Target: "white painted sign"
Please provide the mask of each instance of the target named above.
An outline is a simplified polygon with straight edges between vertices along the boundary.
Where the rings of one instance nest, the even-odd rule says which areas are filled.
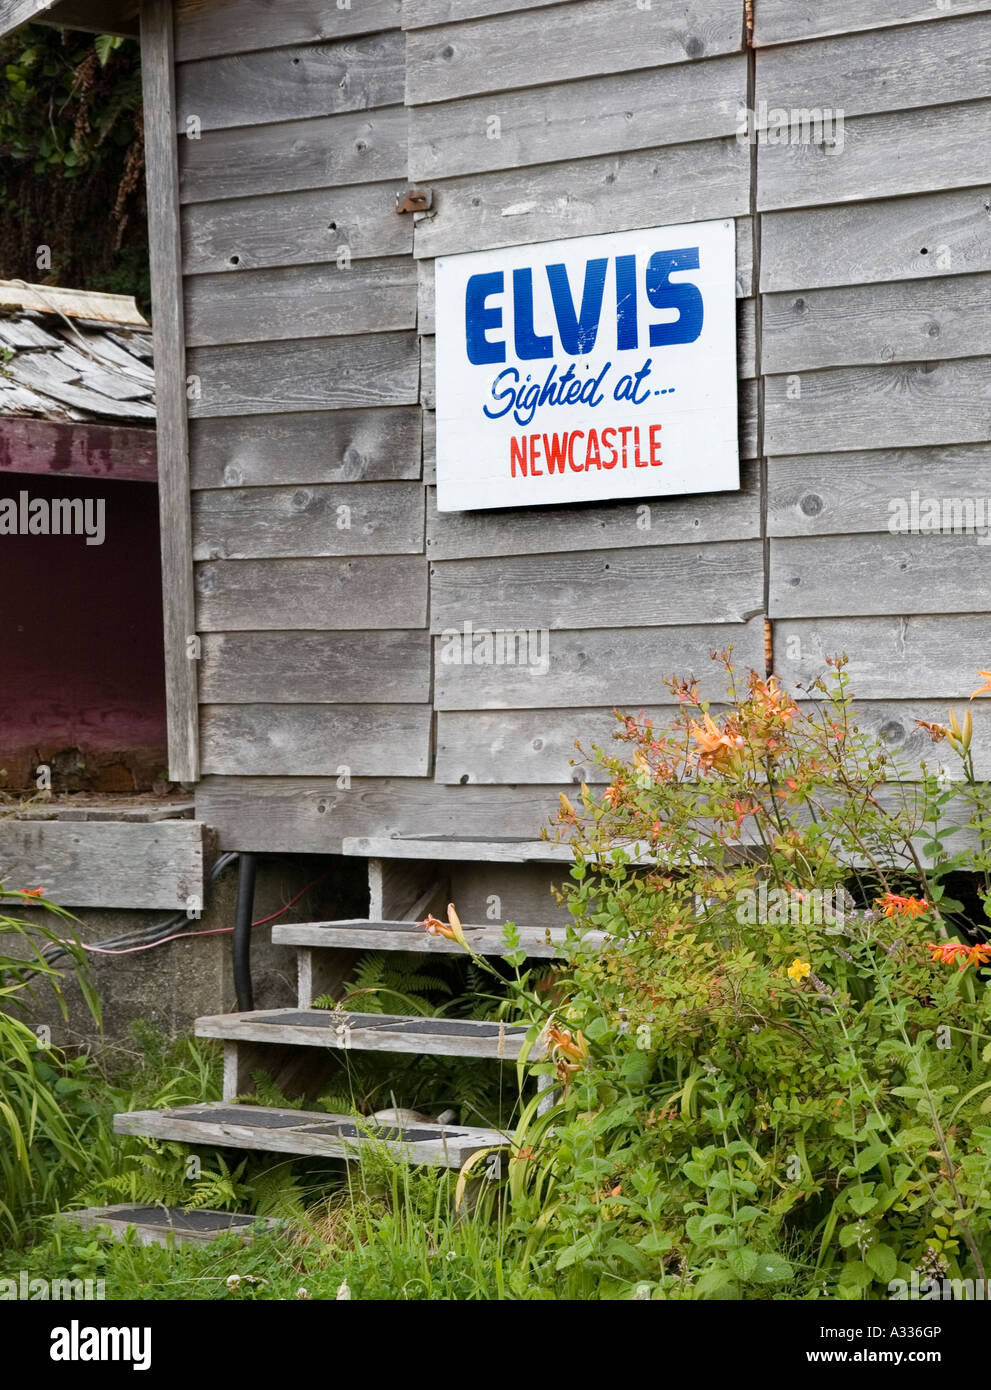
[[[731,490],[739,488],[735,289],[735,233],[732,221],[717,221],[570,239],[438,258],[436,262],[437,500],[440,512]]]

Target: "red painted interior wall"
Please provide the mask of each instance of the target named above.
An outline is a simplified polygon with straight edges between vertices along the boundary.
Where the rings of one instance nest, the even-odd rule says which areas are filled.
[[[0,535],[0,769],[7,770],[0,786],[16,789],[34,787],[37,763],[52,765],[55,791],[128,791],[149,789],[166,768],[166,724],[157,488],[153,484],[7,473],[0,474],[0,499],[17,498],[22,489],[31,497],[105,499],[105,543],[88,547],[84,537]]]

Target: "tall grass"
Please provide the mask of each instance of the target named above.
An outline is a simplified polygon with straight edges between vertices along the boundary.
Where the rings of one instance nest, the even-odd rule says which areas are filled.
[[[49,1210],[89,1168],[94,1114],[72,1102],[84,1088],[85,1058],[70,1059],[49,1043],[50,1025],[40,1024],[35,1032],[25,1017],[42,1017],[46,1009],[65,1019],[68,1009],[61,987],[62,974],[45,957],[42,948],[57,941],[63,943],[70,956],[83,1000],[98,1023],[99,1005],[88,974],[84,952],[71,933],[71,917],[35,893],[8,889],[0,882],[0,1228],[12,1242],[21,1243],[39,1212]],[[10,912],[19,906],[44,907],[51,923],[27,923]]]

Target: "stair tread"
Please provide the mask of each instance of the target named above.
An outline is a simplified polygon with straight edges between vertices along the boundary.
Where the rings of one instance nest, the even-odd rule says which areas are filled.
[[[527,1024],[503,1024],[498,1021],[423,1017],[412,1015],[362,1014],[340,1010],[286,1008],[200,1017],[195,1023],[196,1036],[236,1040],[361,1050],[426,1053],[451,1056],[476,1056],[516,1059],[528,1032]],[[536,1043],[531,1056],[542,1055],[541,1044]]]
[[[113,1127],[116,1133],[148,1136],[182,1142],[276,1152],[344,1158],[358,1158],[362,1150],[384,1146],[395,1155],[407,1157],[411,1162],[459,1168],[471,1154],[483,1148],[508,1146],[508,1137],[497,1130],[468,1126],[419,1122],[404,1129],[347,1115],[223,1102],[209,1102],[167,1109],[127,1112],[114,1115]]]
[[[145,1204],[132,1202],[93,1207],[63,1213],[62,1218],[87,1230],[106,1226],[115,1237],[123,1237],[128,1230],[134,1230],[142,1244],[168,1244],[172,1239],[178,1244],[209,1242],[224,1234],[238,1234],[247,1242],[258,1227],[271,1231],[282,1224],[273,1219],[201,1208],[189,1210],[181,1207]]]
[[[462,953],[464,949],[460,943],[442,935],[428,934],[420,922],[356,919],[282,924],[272,928],[272,941],[278,944],[312,947],[393,950],[420,952]],[[567,927],[517,926],[521,947],[530,957],[551,958],[559,956],[567,935]],[[466,939],[476,954],[500,956],[507,950],[501,926],[492,924],[462,924]],[[606,940],[606,933],[588,931],[581,940],[586,948],[598,948]]]

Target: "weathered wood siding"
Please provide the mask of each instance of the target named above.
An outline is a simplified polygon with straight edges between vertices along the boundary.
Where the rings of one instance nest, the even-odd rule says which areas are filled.
[[[734,137],[748,86],[742,3],[732,0],[640,8],[622,0],[574,0],[566,5],[406,2],[411,179],[432,189],[433,210],[418,220],[414,245],[420,288],[421,379],[436,720],[435,780],[454,789],[475,783],[530,790],[596,776],[574,745],[610,744],[616,705],[671,714],[663,676],[705,665],[709,650],[734,645],[742,664],[761,664],[764,581],[756,407],[756,303],[753,297],[752,151]],[[501,512],[437,515],[434,499],[433,258],[440,254],[709,218],[737,218],[743,485],[740,493]],[[524,664],[458,664],[448,635],[472,630],[531,629],[539,634]],[[518,832],[537,830],[557,800],[544,792],[539,809]]]
[[[835,145],[760,145],[758,155],[758,206],[761,218],[762,364],[766,416],[768,584],[776,667],[791,685],[816,678],[830,653],[848,652],[854,689],[867,701],[865,719],[910,766],[940,757],[914,724],[927,700],[942,722],[948,702],[968,696],[988,653],[991,589],[984,566],[986,551],[976,534],[896,534],[888,528],[896,499],[979,499],[991,508],[991,314],[991,189],[986,152],[991,118],[991,17],[988,3],[923,4],[900,0],[821,0],[816,4],[757,0],[756,98],[772,107],[839,108],[845,113],[843,139]],[[983,777],[991,772],[991,712],[975,704],[975,751]]]
[[[176,7],[176,98],[190,428],[193,540],[198,631],[201,635],[200,763],[208,781],[259,776],[293,794],[297,779],[429,778],[433,765],[424,489],[422,485],[416,271],[411,218],[395,215],[396,196],[407,183],[406,43],[398,0],[364,0],[347,8],[306,0],[274,6],[261,0],[178,0]],[[227,842],[268,848],[279,836],[274,826],[262,833],[236,815]],[[309,842],[324,850],[340,845],[343,817]]]
[[[991,204],[987,159],[991,119],[991,0],[757,0],[749,45],[744,0],[694,0],[640,7],[627,0],[359,0],[344,10],[317,0],[176,0],[175,52],[196,623],[202,637],[198,813],[230,847],[314,851],[337,848],[344,837],[535,839],[564,785],[591,773],[572,745],[608,744],[613,706],[666,710],[663,675],[694,670],[716,696],[707,653],[733,645],[738,665],[763,668],[764,617],[773,619],[775,666],[791,684],[815,678],[830,653],[847,650],[869,722],[914,766],[929,753],[913,725],[971,690],[974,669],[988,660],[984,555],[974,535],[891,535],[888,503],[911,494],[991,499]],[[708,218],[736,220],[742,483],[740,493],[441,517],[435,507],[433,262],[437,255]],[[737,137],[741,108],[842,110],[842,139],[752,144]],[[527,661],[452,664],[450,635],[466,626],[539,632]],[[396,195],[412,185],[431,189],[428,213],[396,216]],[[991,772],[991,726],[977,719],[978,765]]]

